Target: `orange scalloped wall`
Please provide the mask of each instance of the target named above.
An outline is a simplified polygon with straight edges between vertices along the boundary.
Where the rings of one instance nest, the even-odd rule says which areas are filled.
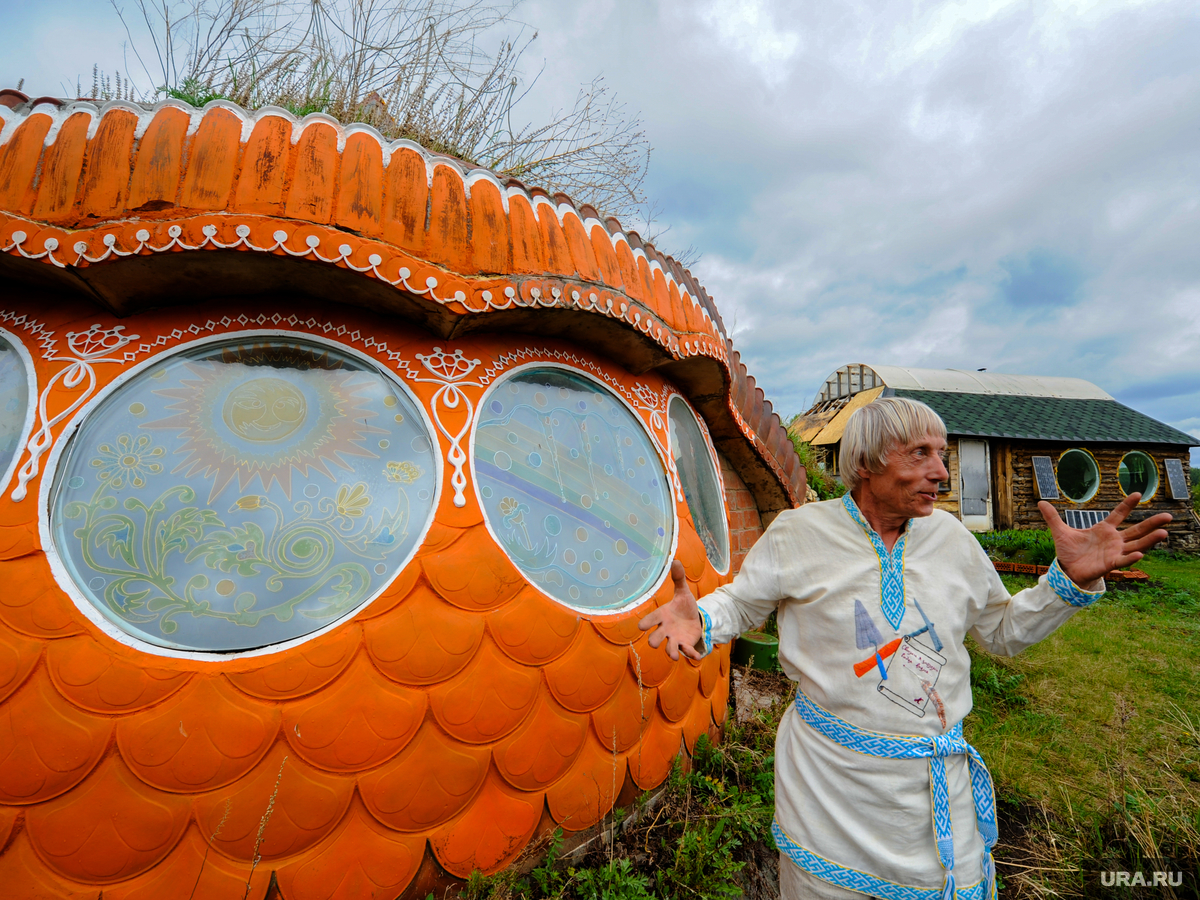
[[[728,694],[729,652],[723,646],[698,665],[651,650],[635,622],[671,594],[669,584],[625,614],[589,617],[559,605],[529,585],[491,538],[470,484],[457,508],[446,464],[440,505],[419,553],[376,600],[332,630],[287,651],[259,657],[197,661],[148,653],[102,634],[53,577],[38,534],[39,492],[50,444],[36,455],[23,451],[25,499],[14,501],[15,476],[0,500],[0,787],[0,879],[6,897],[211,898],[278,893],[288,900],[398,896],[445,878],[499,870],[551,829],[587,830],[624,796],[661,784],[677,754],[723,722]],[[150,312],[121,319],[82,303],[45,309],[5,309],[0,321],[32,354],[50,439],[58,439],[71,417],[51,421],[80,398],[93,398],[126,369],[197,338],[245,329],[282,327],[348,345],[400,377],[435,347],[459,351],[494,375],[521,363],[543,360],[583,368],[635,403],[659,449],[668,445],[666,405],[672,386],[655,374],[636,376],[568,344],[492,335],[467,337],[451,346],[370,313],[350,311],[328,319],[315,310],[212,308]],[[697,595],[729,580],[712,569],[684,502],[676,503],[679,556]],[[438,383],[406,380],[428,412],[455,433],[464,410],[435,409]],[[483,390],[468,373],[455,382],[473,402]]]
[[[803,503],[805,475],[780,420],[728,341],[715,306],[691,274],[611,218],[601,221],[595,210],[523,185],[400,140],[389,143],[367,125],[342,126],[321,113],[298,120],[275,108],[253,113],[219,100],[199,110],[170,99],[149,109],[120,101],[103,104],[30,101],[16,91],[0,95],[0,253],[21,263],[36,262],[60,287],[99,298],[121,316],[161,301],[162,288],[134,290],[153,261],[212,250],[334,268],[378,292],[377,303],[398,305],[442,334],[458,333],[464,321],[534,309],[599,315],[657,349],[660,366],[704,360],[719,368],[724,384],[697,392],[725,396],[718,417],[729,419],[729,434],[749,443],[759,463],[734,460],[764,509],[774,511]],[[209,273],[171,270],[201,292],[218,265],[209,263]]]

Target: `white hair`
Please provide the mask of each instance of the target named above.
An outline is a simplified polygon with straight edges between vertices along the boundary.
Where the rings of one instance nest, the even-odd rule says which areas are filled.
[[[901,397],[882,397],[856,410],[847,421],[842,438],[839,456],[839,472],[848,491],[854,491],[860,483],[859,468],[875,473],[881,472],[886,465],[888,454],[895,448],[909,445],[929,435],[945,439],[947,434],[944,422],[936,412],[924,403]]]

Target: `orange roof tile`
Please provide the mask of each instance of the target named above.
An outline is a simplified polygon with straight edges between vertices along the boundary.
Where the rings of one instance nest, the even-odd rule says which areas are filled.
[[[802,503],[804,475],[780,421],[733,351],[714,303],[691,274],[611,218],[601,222],[595,210],[442,155],[436,155],[407,140],[388,141],[368,125],[343,125],[321,113],[298,119],[272,106],[251,112],[221,100],[198,110],[172,99],[150,106],[128,102],[63,101],[0,90],[0,252],[78,276],[62,282],[77,293],[82,282],[122,315],[145,306],[179,273],[169,265],[125,274],[129,259],[218,250],[315,263],[372,281],[405,298],[355,301],[403,310],[434,331],[523,328],[572,335],[558,320],[530,328],[522,313],[549,309],[612,319],[634,362],[664,368],[693,397],[725,394],[725,401],[697,402],[718,444],[750,487],[764,512]],[[266,277],[257,269],[260,283],[297,287]]]

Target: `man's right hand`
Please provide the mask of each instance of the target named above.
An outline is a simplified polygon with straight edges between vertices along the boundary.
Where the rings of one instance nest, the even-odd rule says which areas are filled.
[[[653,630],[648,639],[650,646],[655,649],[665,642],[668,655],[673,660],[678,660],[681,654],[698,661],[703,655],[703,628],[696,599],[688,588],[684,567],[680,561],[674,560],[671,567],[671,574],[675,587],[674,595],[671,600],[639,621],[639,628],[644,631]]]

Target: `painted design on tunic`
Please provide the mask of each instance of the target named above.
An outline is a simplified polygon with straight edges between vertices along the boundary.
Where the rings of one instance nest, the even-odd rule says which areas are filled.
[[[853,668],[857,677],[861,678],[874,669],[881,676],[877,690],[891,701],[922,718],[930,705],[935,709],[943,727],[947,724],[944,704],[936,689],[936,683],[947,660],[941,653],[943,645],[932,622],[914,598],[913,604],[924,621],[923,627],[884,644],[881,634],[863,603],[855,599],[855,642],[858,650],[874,649],[874,654],[855,664]],[[917,641],[922,636],[927,641]]]
[[[863,530],[870,541],[877,555],[880,569],[880,603],[883,614],[893,629],[898,631],[905,611],[904,555],[908,537],[911,531],[912,519],[906,523],[904,531],[889,553],[881,538],[862,515],[851,495],[847,493],[842,498],[843,504],[848,513]]]

